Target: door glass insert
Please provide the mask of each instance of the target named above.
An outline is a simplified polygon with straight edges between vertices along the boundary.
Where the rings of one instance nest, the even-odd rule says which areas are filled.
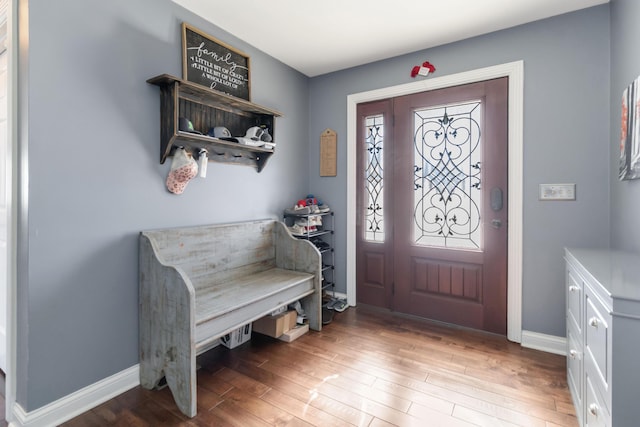
[[[383,223],[384,213],[383,180],[383,155],[384,131],[384,117],[381,115],[370,116],[365,118],[365,142],[364,146],[365,150],[365,178],[364,182],[365,190],[364,211],[365,225],[364,229],[366,241],[377,242],[384,242],[385,236]]]
[[[414,111],[414,192],[413,237],[416,245],[475,250],[482,249],[481,214],[481,191],[482,177],[481,138],[482,106],[481,101],[472,101],[464,103],[423,109]]]

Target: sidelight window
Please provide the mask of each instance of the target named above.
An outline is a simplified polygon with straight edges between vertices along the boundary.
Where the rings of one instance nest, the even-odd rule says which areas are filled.
[[[382,115],[369,116],[365,118],[365,142],[364,146],[365,150],[365,188],[364,213],[365,225],[364,229],[365,233],[365,240],[373,242],[384,242],[385,238],[384,227],[383,167],[384,119]]]

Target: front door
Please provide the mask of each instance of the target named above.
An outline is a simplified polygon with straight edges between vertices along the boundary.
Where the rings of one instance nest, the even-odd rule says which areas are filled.
[[[396,311],[506,335],[507,220],[507,78],[493,80],[417,94],[360,106],[359,168],[362,172],[358,198],[357,287],[358,301],[391,309]]]

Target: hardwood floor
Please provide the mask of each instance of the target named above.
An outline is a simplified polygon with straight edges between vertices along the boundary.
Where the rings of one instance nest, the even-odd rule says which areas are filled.
[[[67,422],[64,426],[337,426],[512,426],[576,426],[577,422],[566,382],[565,357],[523,348],[498,336],[395,315],[362,306],[338,314],[320,333],[313,331],[289,344],[255,334],[250,342],[233,350],[218,347],[199,357],[198,386],[198,416],[190,419],[179,412],[168,389],[149,391],[137,387]]]

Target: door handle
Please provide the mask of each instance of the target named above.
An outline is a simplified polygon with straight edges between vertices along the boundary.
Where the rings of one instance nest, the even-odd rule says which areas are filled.
[[[502,221],[499,219],[492,219],[491,222],[492,227],[498,229],[502,226]]]
[[[498,187],[495,187],[491,189],[490,194],[490,205],[492,210],[498,212],[496,211],[500,211],[503,207],[503,194],[502,189]]]

